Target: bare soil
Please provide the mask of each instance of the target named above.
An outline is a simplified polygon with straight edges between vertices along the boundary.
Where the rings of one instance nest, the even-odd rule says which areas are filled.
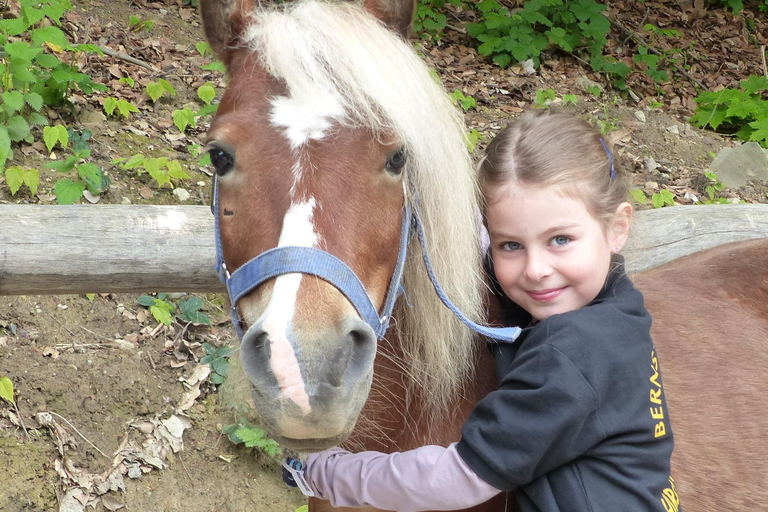
[[[17,391],[18,413],[6,403],[0,404],[0,512],[79,511],[72,501],[93,503],[87,510],[171,511],[258,511],[293,512],[306,502],[302,495],[282,484],[276,459],[233,444],[221,431],[236,419],[210,381],[191,385],[205,341],[219,347],[234,341],[221,296],[204,296],[204,311],[213,318],[213,327],[184,329],[160,327],[133,295],[73,296],[0,297],[0,377],[9,376]],[[106,95],[73,98],[74,114],[46,112],[54,123],[60,115],[67,124],[92,131],[92,160],[104,167],[112,182],[99,199],[100,203],[179,204],[170,186],[160,187],[145,174],[123,170],[112,161],[139,153],[181,160],[192,179],[175,184],[191,193],[185,204],[208,204],[210,174],[198,165],[188,146],[201,143],[210,117],[183,135],[172,125],[172,110],[185,107],[200,109],[196,88],[209,81],[220,93],[226,84],[221,73],[200,69],[212,59],[200,55],[195,45],[204,39],[197,13],[179,1],[78,0],[64,27],[79,42],[95,43],[146,61],[155,72],[112,57],[82,57],[83,70],[141,109],[128,120],[105,116],[100,105]],[[466,112],[468,125],[481,133],[480,148],[513,116],[533,106],[537,90],[552,88],[559,99],[564,94],[577,94],[577,103],[562,108],[608,124],[622,164],[632,170],[636,185],[651,194],[666,186],[681,205],[693,203],[692,196],[702,197],[707,181],[703,174],[719,149],[735,144],[729,137],[696,129],[685,123],[693,109],[694,83],[682,79],[659,86],[638,75],[630,82],[635,98],[610,91],[597,99],[578,84],[581,77],[601,82],[570,55],[548,54],[541,68],[529,76],[519,65],[502,70],[477,55],[459,29],[468,20],[457,10],[448,21],[452,26],[439,41],[421,42],[420,51],[437,69],[448,91],[459,89],[477,99],[477,107]],[[646,14],[630,1],[613,4],[624,24],[637,28],[641,19],[685,31],[693,51],[706,58],[689,72],[709,88],[732,86],[750,74],[760,74],[756,46],[768,33],[764,15],[747,11],[737,18],[704,9],[697,0],[687,7],[645,1]],[[16,150],[13,163],[41,169],[43,181],[36,197],[24,188],[13,198],[0,177],[0,202],[55,203],[52,189],[56,174],[42,169],[45,162],[64,157],[56,151],[51,156],[40,145]],[[768,202],[767,183],[754,182],[739,190],[722,190],[722,197],[749,202]],[[174,85],[177,94],[153,104],[144,92],[144,84],[163,77]],[[180,439],[168,434],[167,422],[177,416],[187,426]],[[148,31],[128,29],[130,15],[155,22]],[[79,494],[72,490],[89,488],[94,479],[105,482],[98,492]],[[725,41],[735,68],[726,64],[722,48],[710,41]],[[625,56],[633,49],[614,42],[610,51]],[[754,19],[756,30],[746,33],[746,18]],[[121,77],[132,77],[135,88],[118,81]],[[201,391],[191,402],[189,391]],[[182,438],[183,450],[173,450]],[[186,399],[184,413],[177,412]]]

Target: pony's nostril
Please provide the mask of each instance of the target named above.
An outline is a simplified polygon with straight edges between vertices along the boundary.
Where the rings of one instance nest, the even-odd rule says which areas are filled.
[[[246,374],[252,383],[259,382],[265,382],[270,385],[277,383],[269,367],[269,362],[271,355],[271,349],[267,333],[256,326],[249,329],[244,335],[241,343],[240,352],[241,363]]]
[[[359,379],[365,376],[371,370],[375,356],[377,344],[376,336],[371,327],[361,320],[355,320],[348,326],[347,335],[346,335],[352,346],[348,365],[346,375],[354,379]]]

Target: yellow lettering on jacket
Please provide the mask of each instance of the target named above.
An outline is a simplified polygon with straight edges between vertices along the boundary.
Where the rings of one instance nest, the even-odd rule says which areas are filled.
[[[649,391],[649,399],[652,405],[649,409],[651,418],[656,422],[654,429],[654,434],[656,438],[662,437],[666,435],[666,426],[664,422],[665,416],[661,398],[662,394],[662,386],[660,382],[659,366],[657,358],[655,354],[655,350],[651,351],[651,364],[652,374],[649,379],[652,386]]]
[[[680,501],[678,493],[676,491],[673,478],[670,476],[669,478],[670,486],[662,491],[661,502],[666,512],[678,512],[680,509]]]

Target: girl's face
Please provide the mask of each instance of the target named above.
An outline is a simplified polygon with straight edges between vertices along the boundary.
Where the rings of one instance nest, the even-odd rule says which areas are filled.
[[[489,198],[487,218],[493,261],[497,279],[507,296],[527,311],[537,320],[583,307],[592,301],[602,288],[610,268],[612,253],[620,249],[626,239],[632,207],[624,202],[617,211],[617,219],[608,229],[591,214],[582,200],[566,194],[558,186],[530,186],[514,183],[498,191]]]

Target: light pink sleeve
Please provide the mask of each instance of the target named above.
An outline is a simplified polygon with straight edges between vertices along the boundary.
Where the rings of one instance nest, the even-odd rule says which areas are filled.
[[[425,446],[411,451],[389,454],[377,452],[364,452],[355,454],[336,448],[308,457],[305,476],[317,497],[329,500],[334,507],[357,507],[372,506],[380,509],[401,512],[413,512],[429,510],[459,510],[482,503],[501,492],[477,476],[461,458],[452,443],[448,448],[437,446]]]

